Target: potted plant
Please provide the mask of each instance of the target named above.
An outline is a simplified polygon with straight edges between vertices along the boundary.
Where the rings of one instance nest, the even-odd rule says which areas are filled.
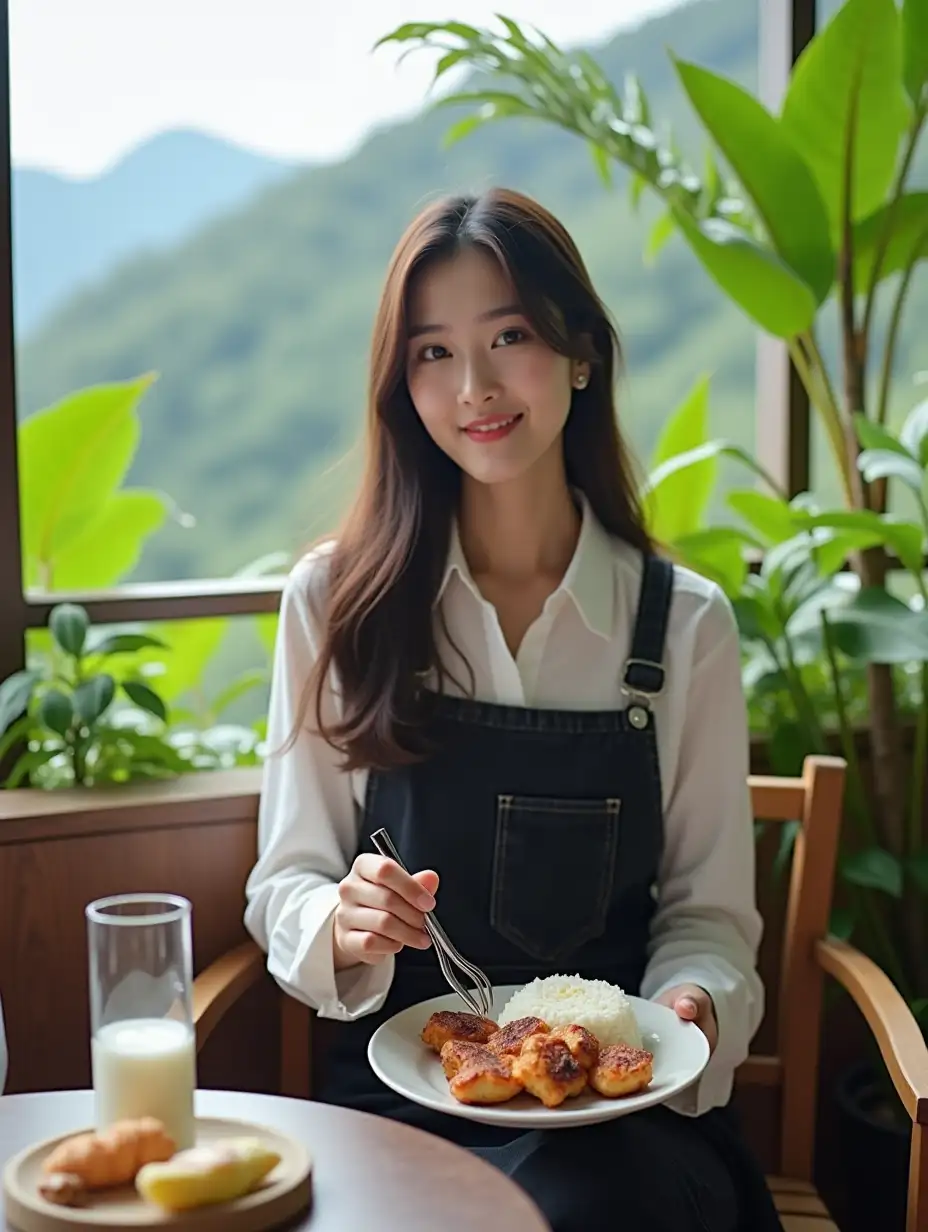
[[[590,55],[563,51],[542,34],[529,34],[508,17],[491,30],[452,21],[404,23],[379,42],[441,51],[434,79],[461,67],[477,70],[472,87],[439,100],[462,113],[447,134],[453,142],[489,122],[514,117],[551,123],[586,141],[606,184],[616,163],[629,171],[633,198],[650,191],[664,203],[653,244],[679,234],[726,296],[761,329],[784,342],[821,425],[841,495],[840,509],[823,508],[807,494],[790,502],[770,489],[734,494],[739,523],[692,531],[683,554],[723,582],[734,597],[756,677],[784,695],[806,750],[836,737],[850,760],[849,822],[841,867],[845,914],[839,924],[887,970],[925,1024],[928,993],[928,855],[925,778],[928,733],[928,617],[923,575],[927,515],[923,494],[928,447],[928,402],[912,410],[899,431],[891,430],[890,412],[907,411],[907,388],[895,380],[897,351],[914,269],[928,253],[928,193],[909,190],[910,172],[928,111],[928,1],[846,0],[801,55],[776,115],[742,87],[698,65],[673,58],[679,80],[716,154],[698,176],[652,120],[646,93],[633,78],[622,95]],[[874,1080],[844,1098],[859,1126],[876,1130]],[[726,446],[710,441],[666,463],[661,481],[718,454]],[[852,721],[850,683],[860,684],[866,699],[865,771]],[[836,731],[826,732],[808,690],[814,674],[830,699]],[[761,573],[748,575],[744,549],[748,544],[765,550]],[[824,344],[826,316],[837,317],[838,344],[833,359]],[[911,585],[899,592],[892,572],[901,565]],[[912,712],[917,714],[911,751],[907,743]],[[879,1226],[891,1226],[884,1207]]]

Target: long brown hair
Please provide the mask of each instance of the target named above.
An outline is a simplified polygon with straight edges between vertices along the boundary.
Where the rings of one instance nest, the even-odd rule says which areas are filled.
[[[495,188],[477,197],[459,196],[432,203],[408,226],[391,259],[373,331],[366,430],[366,462],[360,490],[330,556],[320,652],[309,684],[319,733],[345,756],[344,769],[388,769],[419,759],[426,751],[420,733],[422,716],[420,675],[434,670],[440,683],[447,675],[439,659],[433,619],[460,491],[460,470],[429,437],[412,402],[406,382],[408,301],[411,281],[429,265],[472,245],[496,258],[514,285],[520,307],[542,340],[559,354],[591,363],[589,383],[575,392],[563,436],[567,482],[584,493],[605,530],[645,551],[651,547],[637,500],[633,473],[617,427],[613,391],[621,354],[616,331],[591,282],[579,252],[565,228],[535,201],[513,191]],[[323,696],[331,673],[341,713],[336,720],[323,719]]]

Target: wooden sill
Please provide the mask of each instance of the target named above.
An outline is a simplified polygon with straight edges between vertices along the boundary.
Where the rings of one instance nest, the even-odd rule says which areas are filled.
[[[189,774],[168,782],[45,791],[33,789],[0,790],[0,845],[109,833],[113,831],[146,830],[227,823],[231,821],[255,819],[262,774],[260,767]]]

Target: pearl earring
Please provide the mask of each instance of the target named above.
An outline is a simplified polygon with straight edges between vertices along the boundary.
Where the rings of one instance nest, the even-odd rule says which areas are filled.
[[[587,377],[583,374],[578,374],[575,379],[574,383],[576,388],[580,389],[584,388],[587,382]]]

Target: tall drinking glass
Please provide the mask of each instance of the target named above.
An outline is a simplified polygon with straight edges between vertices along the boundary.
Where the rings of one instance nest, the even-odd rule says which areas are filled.
[[[120,1119],[152,1116],[161,1120],[180,1150],[194,1145],[194,1095],[196,1083],[195,1039],[192,1015],[192,964],[191,903],[175,895],[124,894],[98,900],[87,905],[89,957],[92,1067],[97,1129],[103,1129]]]

